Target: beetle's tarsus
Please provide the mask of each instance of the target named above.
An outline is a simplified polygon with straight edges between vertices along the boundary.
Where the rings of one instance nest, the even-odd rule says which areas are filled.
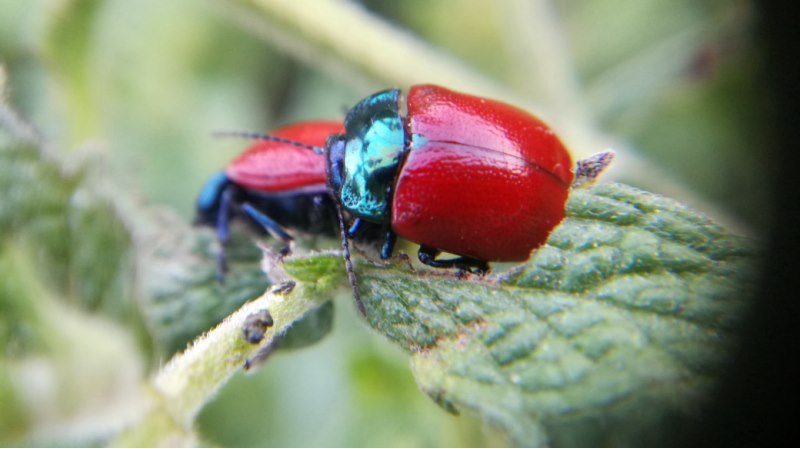
[[[425,246],[421,246],[418,253],[418,257],[421,263],[436,268],[456,268],[458,271],[457,276],[460,278],[466,277],[466,273],[470,273],[482,276],[486,274],[490,271],[490,267],[486,261],[465,257],[459,257],[451,259],[435,259],[441,252],[440,250]]]

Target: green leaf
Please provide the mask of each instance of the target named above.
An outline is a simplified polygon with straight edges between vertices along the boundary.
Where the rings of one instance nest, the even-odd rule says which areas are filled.
[[[144,407],[144,397],[138,393],[144,378],[144,364],[133,338],[125,329],[102,316],[72,307],[55,298],[41,279],[31,251],[23,243],[0,241],[0,281],[0,372],[0,396],[3,406],[0,412],[0,445],[36,446],[68,442],[78,443],[106,438],[116,433],[120,422],[132,411]]]
[[[36,255],[40,273],[50,286],[88,310],[101,310],[123,321],[136,321],[138,315],[130,298],[126,296],[131,284],[129,247],[130,243],[129,231],[107,198],[93,190],[87,173],[79,170],[69,170],[36,145],[16,143],[0,144],[0,233],[28,243]]]
[[[634,445],[658,443],[668,429],[663,420],[687,417],[718,379],[754,281],[752,268],[755,252],[749,241],[736,237],[672,200],[615,183],[572,192],[565,220],[526,264],[488,278],[457,279],[451,272],[425,270],[411,273],[399,263],[388,269],[360,264],[358,278],[370,325],[412,354],[411,366],[420,388],[449,411],[477,414],[490,426],[503,430],[515,445]]]

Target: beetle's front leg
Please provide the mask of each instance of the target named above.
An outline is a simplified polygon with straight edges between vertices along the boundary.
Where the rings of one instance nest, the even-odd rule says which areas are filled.
[[[249,203],[246,202],[241,205],[242,211],[264,228],[268,232],[279,239],[284,243],[284,248],[280,251],[283,256],[290,254],[290,245],[294,238],[286,232],[279,224]]]

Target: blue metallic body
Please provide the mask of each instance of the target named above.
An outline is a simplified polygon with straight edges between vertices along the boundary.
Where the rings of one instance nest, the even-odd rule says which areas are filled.
[[[210,226],[214,228],[221,246],[218,261],[218,278],[222,281],[227,267],[226,256],[226,249],[230,236],[229,226],[232,219],[239,217],[246,219],[257,231],[270,233],[285,243],[282,252],[289,252],[289,243],[294,239],[282,228],[292,227],[316,234],[334,235],[336,230],[335,205],[324,187],[290,190],[283,192],[263,192],[245,188],[233,182],[223,171],[211,177],[204,186],[198,198],[195,224]]]
[[[231,182],[225,173],[221,171],[215,174],[205,183],[197,200],[197,208],[200,210],[209,210],[214,209],[217,207],[220,200],[220,195],[225,186]]]

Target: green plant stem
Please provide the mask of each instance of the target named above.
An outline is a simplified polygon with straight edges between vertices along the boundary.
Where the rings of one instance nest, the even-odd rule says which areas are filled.
[[[118,439],[115,444],[126,446],[151,446],[194,444],[191,428],[195,418],[205,403],[262,347],[269,344],[277,336],[282,334],[296,321],[308,312],[322,304],[316,291],[298,284],[290,295],[282,295],[268,292],[257,299],[247,303],[212,330],[195,341],[183,352],[175,356],[160,370],[151,383],[152,401],[149,410],[141,420]],[[274,325],[268,329],[262,342],[256,345],[248,343],[242,336],[242,328],[249,315],[267,309],[273,318]]]
[[[569,39],[556,7],[552,1],[540,1],[512,0],[499,3],[504,18],[509,25],[504,28],[504,42],[511,50],[515,68],[510,75],[514,78],[518,90],[527,94],[532,98],[541,98],[557,117],[574,128],[592,131],[596,130],[590,108],[584,99],[583,87],[579,79],[580,70],[569,44]]]
[[[513,93],[449,56],[426,43],[382,20],[355,4],[336,0],[316,0],[311,7],[303,2],[276,0],[254,0],[259,9],[276,19],[291,26],[300,35],[333,53],[339,55],[379,79],[388,80],[401,86],[409,86],[423,81],[444,84],[483,94],[509,98]]]

